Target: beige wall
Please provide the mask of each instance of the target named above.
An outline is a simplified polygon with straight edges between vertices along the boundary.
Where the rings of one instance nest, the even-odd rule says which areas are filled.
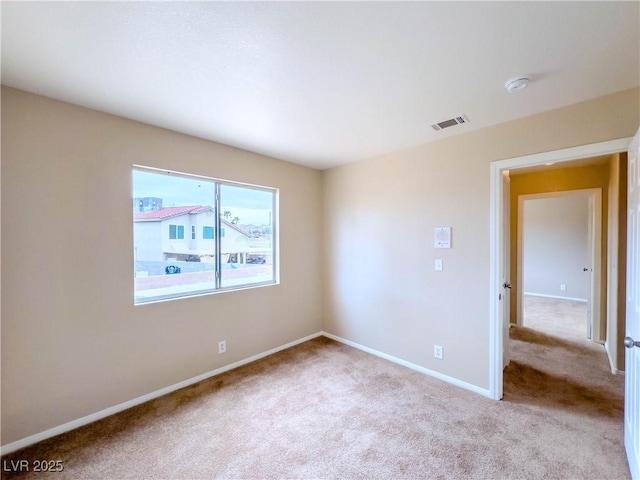
[[[2,383],[2,441],[3,445],[129,400],[322,330],[321,273],[321,172],[4,87],[2,91]],[[133,304],[133,266],[131,188],[133,163],[280,188],[280,285],[137,306]],[[217,341],[227,340],[227,354],[217,355]]]
[[[618,211],[618,244],[617,259],[618,263],[617,280],[618,285],[617,294],[617,313],[618,317],[617,326],[617,370],[625,371],[625,349],[622,347],[626,330],[626,285],[627,271],[626,267],[627,263],[627,219],[628,213],[627,209],[628,197],[628,163],[627,152],[620,153],[619,168],[619,184]],[[624,264],[625,268],[621,268]]]
[[[610,261],[608,267],[608,275],[609,281],[607,292],[608,296],[607,315],[609,320],[616,319],[607,323],[607,340],[605,345],[608,352],[612,368],[619,371],[623,371],[625,362],[625,350],[622,345],[625,334],[626,316],[626,252],[627,218],[627,153],[612,155],[609,165],[609,221],[608,230],[610,250]]]
[[[513,286],[510,299],[511,315],[511,322],[516,324],[517,312],[519,307],[517,293],[519,287],[517,263],[518,253],[518,197],[523,195],[597,188],[602,188],[602,216],[601,259],[600,334],[593,338],[606,338],[607,272],[607,242],[609,163],[563,168],[517,175],[517,170],[511,173],[511,258],[510,279]]]
[[[325,331],[485,389],[489,389],[490,267],[489,248],[490,162],[519,156],[633,136],[640,122],[638,88],[571,106],[324,171]],[[448,250],[433,249],[433,228],[441,226],[452,226],[453,248]],[[433,359],[433,344],[444,346],[444,360]],[[443,258],[445,270],[436,273],[432,264],[436,258]],[[392,233],[404,227],[407,233],[400,239]]]
[[[522,254],[523,276],[523,291],[530,294],[567,297],[586,301],[589,295],[589,277],[582,269],[591,264],[588,236],[589,214],[589,199],[587,194],[556,197],[531,199],[524,202],[522,215],[523,231],[523,250]],[[565,291],[560,290],[560,284],[565,285]]]

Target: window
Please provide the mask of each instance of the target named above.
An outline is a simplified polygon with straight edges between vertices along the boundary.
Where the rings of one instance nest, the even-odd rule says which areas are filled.
[[[203,239],[214,239],[214,228],[211,226],[204,226],[203,229]]]
[[[276,283],[277,279],[276,237],[277,231],[277,190],[273,189],[143,167],[134,167],[133,174],[134,289],[135,304]],[[191,241],[185,241],[185,230],[191,231]]]
[[[182,225],[169,225],[169,238],[172,239],[184,239],[184,226]]]

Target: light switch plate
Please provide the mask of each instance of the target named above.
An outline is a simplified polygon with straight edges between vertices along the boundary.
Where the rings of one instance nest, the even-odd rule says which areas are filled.
[[[438,271],[442,271],[443,269],[443,263],[442,259],[435,259],[435,270]]]

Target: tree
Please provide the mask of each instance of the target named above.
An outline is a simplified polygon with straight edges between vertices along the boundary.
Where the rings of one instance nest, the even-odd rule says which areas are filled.
[[[225,219],[225,220],[229,221],[228,220],[232,213],[230,212],[232,211],[227,210],[225,212],[224,210],[223,216]]]
[[[231,220],[231,224],[236,225],[237,225],[240,219],[237,216],[235,217]]]

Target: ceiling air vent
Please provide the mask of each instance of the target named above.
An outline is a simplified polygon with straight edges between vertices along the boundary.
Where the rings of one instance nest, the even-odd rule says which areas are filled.
[[[461,115],[448,120],[443,121],[432,125],[432,128],[437,131],[460,124],[464,124],[469,122],[468,118],[464,115]]]

